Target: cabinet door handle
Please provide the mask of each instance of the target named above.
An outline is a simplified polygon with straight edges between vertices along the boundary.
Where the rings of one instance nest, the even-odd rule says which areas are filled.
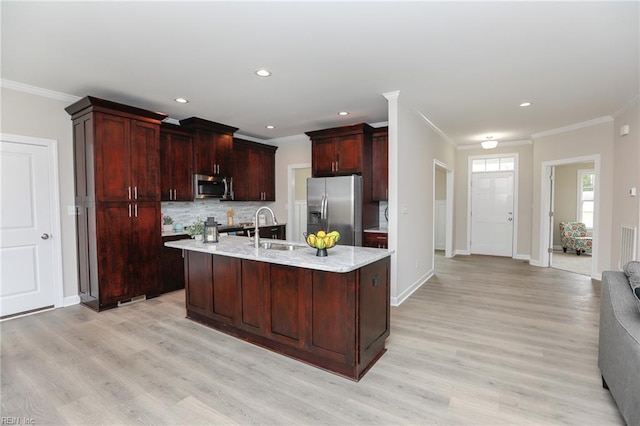
[[[131,188],[129,185],[127,190],[128,194],[128,199],[131,200]]]
[[[334,163],[336,164],[335,171],[338,172],[339,170],[339,162],[338,160]]]
[[[128,215],[131,219],[132,215],[132,207],[130,203],[128,206]]]
[[[136,203],[134,207],[135,216],[137,219],[138,215],[138,206]]]
[[[169,193],[169,198],[170,200],[174,199],[172,197],[172,191],[170,188]]]
[[[173,192],[174,193],[173,198],[175,200],[177,200],[177,189],[174,189]]]
[[[138,195],[137,186],[135,186],[134,189],[134,199],[136,200],[138,199]]]

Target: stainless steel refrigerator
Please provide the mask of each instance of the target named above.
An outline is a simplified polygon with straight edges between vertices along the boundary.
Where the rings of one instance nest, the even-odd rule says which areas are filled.
[[[307,178],[307,233],[316,233],[321,230],[328,231],[337,230],[341,236],[338,244],[360,246],[362,245],[362,177],[357,175],[320,178]]]

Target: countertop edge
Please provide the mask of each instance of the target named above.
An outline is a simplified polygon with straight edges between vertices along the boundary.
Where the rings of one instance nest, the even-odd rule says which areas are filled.
[[[251,247],[246,237],[222,236],[220,242],[215,244],[209,244],[191,239],[187,239],[165,242],[163,246],[180,249],[264,262],[315,270],[340,273],[348,273],[392,255],[395,251],[391,250],[346,246],[337,246],[328,250],[328,257],[315,256],[316,249],[312,248],[300,243],[278,240],[279,243],[293,244],[303,248],[293,251],[282,251]]]

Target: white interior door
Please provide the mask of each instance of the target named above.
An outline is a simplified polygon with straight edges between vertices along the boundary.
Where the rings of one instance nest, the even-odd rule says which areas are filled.
[[[502,171],[500,172],[476,172],[472,174],[471,226],[471,254],[480,254],[512,257],[513,253],[514,193],[514,171]]]
[[[49,149],[41,145],[10,142],[3,139],[0,144],[0,318],[23,312],[54,306],[55,302],[54,277],[54,249],[51,238],[52,230],[52,202],[49,190]]]

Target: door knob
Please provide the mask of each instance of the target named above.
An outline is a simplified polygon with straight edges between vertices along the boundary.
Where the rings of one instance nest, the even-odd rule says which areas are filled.
[[[50,239],[49,238],[50,236],[46,233],[45,233],[40,237],[44,240]]]

